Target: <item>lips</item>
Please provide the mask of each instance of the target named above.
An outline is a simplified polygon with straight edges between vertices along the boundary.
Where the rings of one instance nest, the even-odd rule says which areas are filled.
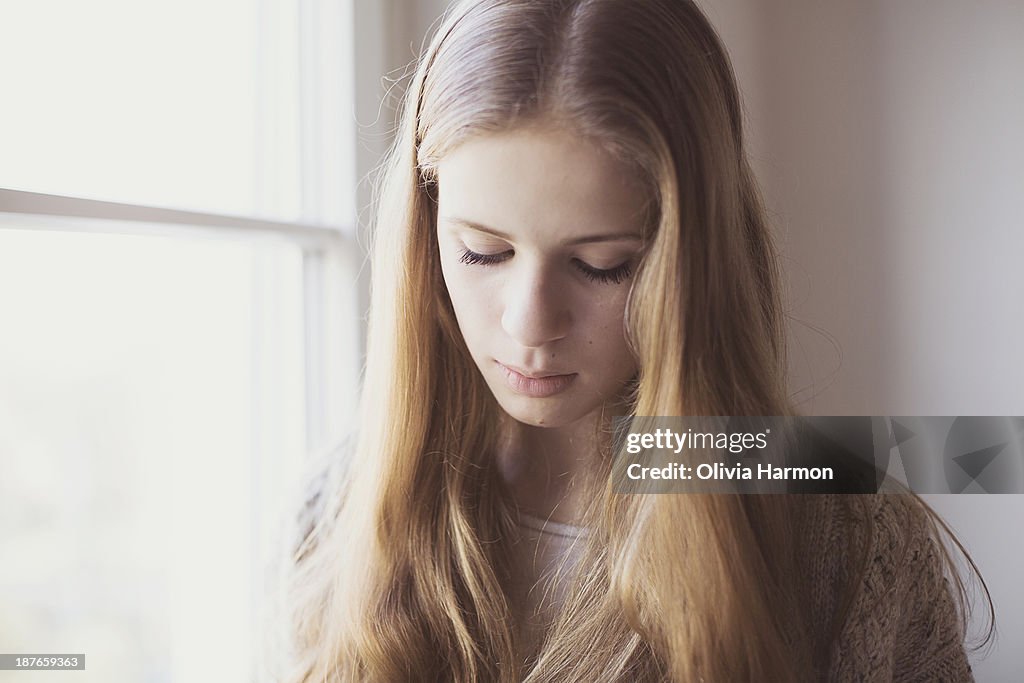
[[[539,379],[562,376],[567,376],[575,373],[564,373],[552,371],[534,370],[526,370],[517,366],[509,365],[499,362],[500,365],[524,377],[531,379]]]
[[[497,362],[511,388],[518,393],[528,396],[539,398],[551,396],[561,392],[568,388],[576,378],[576,373],[564,374],[541,370],[528,370],[510,367],[500,362]]]

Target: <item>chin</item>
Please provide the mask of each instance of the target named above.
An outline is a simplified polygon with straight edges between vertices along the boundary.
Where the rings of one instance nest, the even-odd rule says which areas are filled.
[[[567,410],[563,402],[549,399],[532,399],[516,397],[510,400],[500,400],[499,404],[507,415],[518,422],[531,426],[549,428],[555,428],[567,426],[585,417],[587,413],[579,413],[578,406],[574,406],[575,410]]]

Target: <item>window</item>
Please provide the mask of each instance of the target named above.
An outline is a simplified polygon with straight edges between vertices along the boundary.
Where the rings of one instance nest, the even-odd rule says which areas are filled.
[[[86,670],[76,681],[264,681],[262,616],[274,587],[265,569],[282,540],[281,521],[293,497],[305,458],[344,432],[356,389],[360,337],[356,279],[360,257],[355,240],[355,133],[352,109],[351,3],[315,0],[147,0],[37,0],[0,7],[0,76],[5,92],[0,122],[0,388],[0,652],[85,653]],[[17,681],[51,680],[52,672],[18,672]]]

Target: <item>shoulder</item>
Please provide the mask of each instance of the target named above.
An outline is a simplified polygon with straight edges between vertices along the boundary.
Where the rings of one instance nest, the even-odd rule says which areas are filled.
[[[907,493],[853,496],[817,496],[810,503],[807,529],[821,544],[809,554],[816,559],[809,576],[812,591],[819,593],[813,601],[819,621],[830,625],[823,630],[832,634],[828,649],[829,680],[944,681],[973,681],[964,650],[960,617],[947,571],[948,563],[931,513],[917,498]]]
[[[356,438],[351,436],[311,455],[303,468],[294,518],[291,547],[297,560],[302,558],[323,528],[334,517],[340,506],[349,472]]]

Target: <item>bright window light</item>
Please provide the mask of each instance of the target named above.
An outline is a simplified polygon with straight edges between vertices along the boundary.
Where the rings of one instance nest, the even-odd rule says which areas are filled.
[[[344,433],[357,389],[359,334],[356,279],[361,260],[355,242],[355,128],[352,110],[352,0],[33,0],[0,3],[0,502],[0,652],[31,654],[86,653],[86,671],[0,671],[0,682],[251,683],[275,680],[267,665],[277,576],[269,571],[281,549],[307,457]]]
[[[35,0],[4,3],[0,11],[0,80],[4,91],[0,122],[0,187],[108,200],[234,214],[270,213],[258,193],[263,165],[273,162],[274,214],[290,218],[298,213],[298,93],[297,2],[238,0]]]
[[[293,479],[303,446],[301,252],[289,245],[17,230],[0,230],[0,309],[5,327],[0,342],[0,539],[0,639],[5,651],[34,652],[43,649],[87,653],[87,681],[248,681],[259,634],[254,632],[257,598],[263,591],[261,570],[274,542],[272,521],[281,511],[281,490],[272,488],[274,480]],[[255,438],[274,458],[253,457]],[[271,413],[273,426],[256,422]]]

